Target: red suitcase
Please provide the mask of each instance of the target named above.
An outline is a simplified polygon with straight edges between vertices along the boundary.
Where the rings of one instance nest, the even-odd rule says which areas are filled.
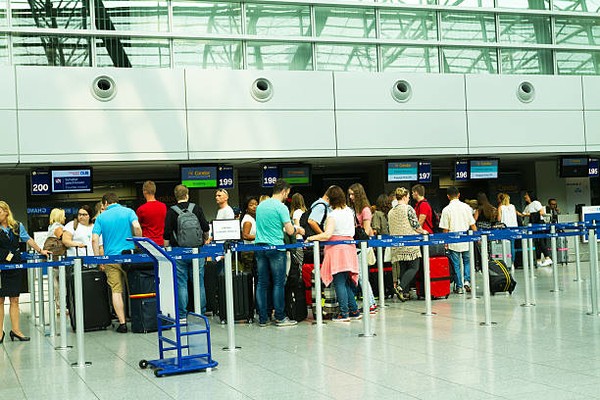
[[[450,291],[450,282],[451,278],[450,269],[450,265],[448,257],[443,256],[439,257],[430,257],[430,268],[431,294],[432,298],[448,298]],[[425,298],[423,280],[423,272],[420,270],[416,284],[418,298]]]

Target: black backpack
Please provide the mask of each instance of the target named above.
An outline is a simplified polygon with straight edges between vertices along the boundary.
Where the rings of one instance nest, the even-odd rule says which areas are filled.
[[[321,202],[317,202],[319,203],[314,204],[311,208],[303,213],[299,221],[300,226],[305,230],[304,238],[317,234],[313,229],[308,222],[311,213],[314,208],[320,205],[326,208],[322,220],[318,224],[322,231],[324,231],[324,223],[327,217],[328,212],[328,208],[327,204]]]

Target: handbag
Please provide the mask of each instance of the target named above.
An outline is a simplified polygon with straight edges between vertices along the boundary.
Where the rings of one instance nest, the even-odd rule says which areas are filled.
[[[375,265],[377,260],[375,255],[374,250],[372,247],[368,247],[367,252],[367,263],[370,267],[371,266]]]
[[[60,239],[55,237],[47,237],[42,248],[52,253],[54,257],[58,256],[62,256],[66,255],[66,247]]]

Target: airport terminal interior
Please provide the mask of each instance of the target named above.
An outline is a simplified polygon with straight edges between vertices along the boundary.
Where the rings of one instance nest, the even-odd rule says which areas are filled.
[[[82,204],[94,206],[107,191],[117,193],[122,204],[135,209],[143,203],[142,183],[155,180],[158,200],[174,205],[173,188],[186,180],[192,201],[202,206],[209,220],[216,216],[215,189],[227,188],[231,205],[238,211],[248,195],[270,194],[275,178],[294,179],[292,193],[302,193],[309,204],[331,185],[362,183],[371,202],[400,186],[425,185],[427,198],[438,212],[448,203],[446,188],[458,186],[463,201],[484,192],[494,204],[498,192],[509,194],[518,211],[525,209],[524,193],[534,191],[543,205],[555,198],[561,211],[559,222],[578,222],[584,206],[600,206],[600,44],[600,0],[169,0],[152,2],[143,0],[0,0],[0,200],[7,201],[30,235],[47,231],[50,209],[60,206],[71,221]],[[115,333],[115,327],[83,334],[86,366],[79,364],[80,344],[70,326],[65,336],[72,349],[55,349],[65,338],[51,334],[46,320],[43,326],[29,293],[21,294],[21,327],[31,342],[11,341],[7,299],[5,303],[4,340],[0,347],[0,399],[521,399],[600,399],[600,315],[596,314],[588,244],[580,243],[580,274],[576,268],[575,239],[567,240],[568,263],[555,263],[557,282],[548,266],[535,268],[534,290],[527,304],[523,269],[515,269],[516,290],[491,296],[491,324],[486,321],[481,272],[473,280],[474,295],[453,293],[432,303],[433,315],[425,315],[427,302],[413,298],[405,302],[388,298],[377,314],[368,316],[374,336],[362,337],[364,322],[314,324],[312,317],[290,327],[235,323],[236,350],[229,348],[230,332],[218,318],[210,316],[213,357],[219,365],[207,371],[160,377],[139,366],[140,360],[158,358],[158,333]]]

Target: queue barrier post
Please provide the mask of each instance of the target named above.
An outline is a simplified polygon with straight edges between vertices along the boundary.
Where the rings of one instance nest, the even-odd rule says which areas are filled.
[[[522,254],[523,270],[525,290],[525,302],[520,306],[527,307],[535,306],[531,299],[531,291],[530,289],[531,281],[529,273],[529,259],[528,248],[527,244],[529,239],[524,238],[521,239],[522,247]]]
[[[85,361],[84,325],[84,305],[83,301],[82,268],[83,263],[81,258],[74,258],[74,277],[75,305],[76,331],[77,351],[78,353],[77,362],[70,364],[74,367],[82,368],[83,367],[89,366],[93,363]]]
[[[587,314],[589,315],[599,316],[598,301],[598,266],[597,243],[597,239],[596,235],[595,228],[591,228],[593,229],[589,229],[588,236],[588,242],[590,257],[590,269],[591,291],[591,296],[592,312]],[[595,226],[595,220],[594,223]]]
[[[553,262],[552,263],[553,287],[552,292],[556,293],[560,292],[558,274],[557,248],[556,227],[555,225],[551,225],[550,229],[551,237],[551,253]]]
[[[48,267],[47,271],[48,273],[48,288],[49,308],[48,306],[49,314],[49,337],[56,337],[56,308],[55,299],[54,292],[55,294],[54,281],[54,275],[56,272],[53,267]]]
[[[228,351],[235,351],[241,348],[235,344],[235,319],[234,314],[233,291],[232,257],[232,252],[228,242],[224,244],[225,249],[224,260],[224,271],[226,299],[228,344],[223,350]]]
[[[200,266],[199,268],[200,261],[198,257],[195,257],[192,260],[192,277],[193,275],[192,281],[194,292],[194,299],[193,297],[194,305],[194,310],[197,314],[201,314],[201,304],[200,281]],[[199,254],[199,249],[196,247],[192,249],[192,253],[195,256]]]
[[[30,297],[31,311],[31,317],[35,325],[37,326],[37,306],[35,286],[36,273],[36,269],[32,268],[27,268],[28,281],[28,285]],[[29,264],[34,263],[34,260],[31,258],[25,262]],[[30,256],[36,253],[32,250],[29,251]],[[49,253],[49,258],[51,255]]]
[[[533,303],[535,303],[536,294],[535,279],[536,279],[535,274],[535,262],[534,264],[535,256],[534,251],[533,238],[529,238],[528,240],[529,252],[528,256],[529,260],[530,271],[531,291],[531,298]],[[528,235],[532,235],[532,231],[528,231]],[[528,225],[531,226],[531,224]]]
[[[424,280],[423,278],[425,300],[426,310],[422,315],[429,316],[434,316],[435,314],[432,310],[431,280],[430,271],[429,244],[422,245],[423,261],[423,270]],[[423,240],[428,243],[429,240],[429,234],[423,235]]]
[[[383,247],[377,247],[377,258],[378,278],[379,306],[384,309],[385,305],[385,293],[384,278],[383,263],[384,265],[383,254],[384,254]],[[381,240],[382,236],[378,234],[377,239]]]
[[[372,331],[371,327],[370,312],[370,307],[367,288],[369,287],[368,274],[367,251],[367,242],[363,240],[360,244],[360,249],[359,266],[362,270],[362,278],[361,285],[363,293],[363,298],[362,302],[363,308],[363,332],[357,336],[361,337],[371,337],[376,336]]]
[[[470,299],[475,300],[477,299],[476,293],[477,289],[476,275],[475,266],[475,243],[472,239],[469,242],[469,256],[470,264],[471,290],[471,294]],[[475,231],[469,230],[468,232],[469,236],[473,236]]]
[[[40,326],[44,335],[45,333],[45,305],[44,292],[43,271],[41,266],[36,268],[36,279],[38,284],[37,289],[38,314],[38,326]],[[33,262],[39,263],[38,258]]]
[[[66,299],[67,295],[66,284],[66,265],[59,265],[59,296],[60,324],[60,345],[54,348],[57,350],[68,350],[73,347],[67,344],[67,328],[66,305]]]
[[[497,324],[492,321],[491,310],[491,298],[489,276],[488,251],[488,236],[485,234],[481,236],[481,258],[483,278],[483,295],[484,301],[485,321],[480,323],[480,325],[485,326],[491,326]]]
[[[576,266],[576,277],[573,281],[578,282],[584,281],[583,280],[581,276],[581,267],[580,246],[580,237],[579,235],[574,237],[575,258]]]
[[[320,243],[316,240],[313,245],[314,277],[315,275],[315,313],[316,325],[320,326],[324,324],[323,319],[321,296],[322,289],[321,282],[321,271],[320,267],[321,263],[320,258]]]

